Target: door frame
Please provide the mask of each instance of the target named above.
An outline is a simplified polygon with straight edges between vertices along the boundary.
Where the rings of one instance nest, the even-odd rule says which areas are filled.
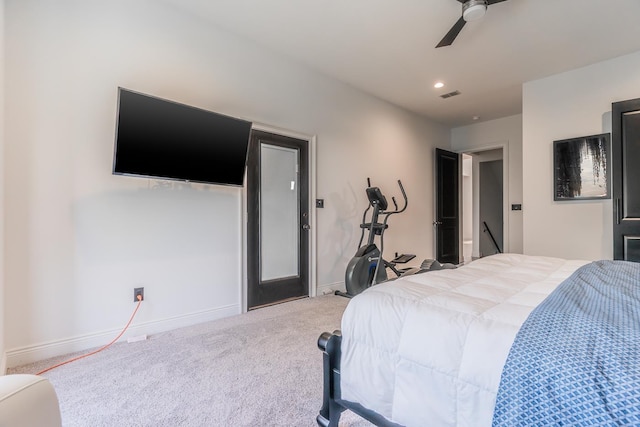
[[[253,122],[252,129],[307,141],[308,145],[309,190],[309,197],[308,206],[310,230],[308,230],[309,236],[308,242],[309,264],[309,296],[314,298],[317,294],[317,257],[316,246],[317,238],[316,223],[317,225],[315,204],[316,196],[316,136],[301,133],[284,129],[269,125]],[[239,293],[241,312],[245,314],[248,310],[247,298],[248,292],[248,260],[247,256],[248,244],[248,234],[247,230],[248,216],[248,194],[247,187],[243,185],[242,192],[242,196],[240,202],[240,210],[242,214],[241,228],[242,254],[242,285]],[[245,171],[245,183],[247,182]]]
[[[504,141],[475,147],[473,149],[467,148],[459,150],[451,150],[459,154],[466,154],[472,156],[480,154],[484,152],[498,149],[502,149],[503,171],[503,247],[501,248],[504,254],[510,252],[510,232],[509,234],[510,210],[509,177],[509,145],[508,141]],[[473,244],[472,257],[479,256],[479,238],[480,234],[479,213],[479,188],[477,168],[473,168],[472,176],[473,178],[473,206],[471,207],[473,216]],[[463,243],[462,241],[464,233],[463,228],[463,214],[465,207],[461,199],[460,204],[461,213],[460,216],[461,225],[460,241],[461,249]],[[462,181],[462,167],[460,173],[460,180]]]

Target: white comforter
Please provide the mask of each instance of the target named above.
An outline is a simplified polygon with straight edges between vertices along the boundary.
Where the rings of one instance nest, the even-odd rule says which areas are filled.
[[[359,403],[396,423],[407,426],[490,426],[502,369],[515,335],[531,311],[573,271],[587,262],[511,254],[501,254],[480,259],[454,270],[441,270],[407,277],[375,286],[351,299],[342,319],[341,389],[343,399]]]

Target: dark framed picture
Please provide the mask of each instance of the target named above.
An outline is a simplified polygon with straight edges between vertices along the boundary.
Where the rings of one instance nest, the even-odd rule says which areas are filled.
[[[554,169],[554,201],[601,199],[610,199],[610,133],[555,141],[553,147]]]

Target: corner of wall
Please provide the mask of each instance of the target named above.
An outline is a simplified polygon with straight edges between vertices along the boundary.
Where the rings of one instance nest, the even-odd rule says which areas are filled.
[[[0,314],[0,346],[0,374],[3,375],[6,371],[6,357],[4,337],[5,337],[4,306],[4,204],[4,128],[4,94],[5,80],[4,76],[5,62],[4,52],[5,14],[5,0],[0,0],[0,130],[0,225]]]

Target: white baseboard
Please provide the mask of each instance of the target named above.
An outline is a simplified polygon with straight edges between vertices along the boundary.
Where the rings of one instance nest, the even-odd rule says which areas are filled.
[[[332,284],[318,285],[317,290],[317,296],[332,294],[337,290],[345,292],[345,287],[344,282],[336,282]]]
[[[0,368],[4,368],[1,372],[5,372],[7,368],[11,368],[62,355],[94,348],[106,345],[120,333],[122,329],[114,329],[100,332],[29,346],[8,350],[1,361]],[[119,342],[126,342],[128,337],[136,337],[144,334],[149,335],[219,319],[240,314],[241,307],[235,304],[158,320],[146,322],[130,326],[126,333],[120,338]]]

